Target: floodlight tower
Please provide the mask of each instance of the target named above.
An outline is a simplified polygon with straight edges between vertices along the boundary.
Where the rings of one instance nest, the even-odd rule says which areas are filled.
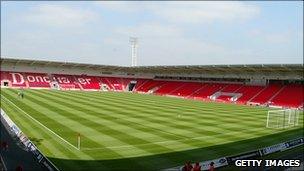
[[[134,37],[130,37],[131,49],[131,53],[132,61],[131,65],[132,67],[137,66],[137,52],[138,42],[138,38]]]

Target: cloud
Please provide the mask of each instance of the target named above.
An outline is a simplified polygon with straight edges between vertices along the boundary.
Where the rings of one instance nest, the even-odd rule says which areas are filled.
[[[142,2],[138,1],[137,2],[129,1],[99,1],[94,3],[97,4],[95,5],[102,7],[104,9],[110,10],[118,12],[130,13],[139,12],[145,10],[147,7],[146,2]]]
[[[139,3],[129,2],[97,2],[103,8],[120,12],[126,12],[130,13],[135,12],[139,12],[143,11],[148,12],[156,17],[160,18],[166,21],[176,23],[189,23],[193,24],[202,23],[207,23],[221,21],[235,21],[244,20],[252,18],[256,16],[260,13],[260,9],[257,6],[246,4],[242,2],[229,2],[225,1],[217,2],[162,2],[143,2]]]
[[[74,8],[62,5],[40,5],[32,8],[29,12],[24,14],[23,17],[24,21],[44,26],[61,27],[69,27],[82,26],[90,22],[96,20],[97,16],[94,12],[87,10],[78,8]]]
[[[130,53],[130,49],[128,44],[128,40],[129,36],[134,36],[139,37],[139,48],[138,50],[139,56],[138,60],[140,65],[170,65],[175,64],[177,65],[186,64],[190,65],[211,63],[216,60],[220,62],[223,56],[234,56],[238,53],[244,53],[243,51],[239,51],[234,49],[227,48],[222,45],[201,40],[202,39],[185,36],[185,31],[173,25],[165,25],[158,23],[143,23],[138,26],[123,27],[118,29],[114,29],[112,34],[105,38],[104,37],[105,44],[112,45],[119,48],[119,52],[110,54],[113,55],[111,58],[118,54],[124,55]]]
[[[130,36],[139,37],[139,63],[144,65],[147,64],[154,64],[158,65],[163,64],[195,64],[210,63],[213,61],[220,61],[225,56],[233,57],[237,56],[248,55],[248,50],[238,50],[223,46],[223,45],[193,37],[187,28],[187,24],[196,24],[218,22],[226,22],[246,20],[258,15],[260,11],[258,7],[240,2],[154,2],[120,2],[96,2],[101,8],[115,12],[138,15],[142,13],[149,14],[145,16],[151,16],[148,20],[135,25],[117,27],[112,30],[112,34],[108,35],[104,40],[109,43],[116,46],[125,46]],[[125,53],[129,49],[124,49]],[[209,57],[212,53],[212,58]]]
[[[288,43],[292,41],[292,33],[288,32],[285,32],[281,33],[274,33],[266,35],[265,36],[265,40],[270,43]]]
[[[294,25],[286,25],[282,28],[274,27],[273,22],[269,22],[264,25],[260,25],[260,17],[268,21],[282,20],[270,16],[271,12],[260,13],[260,9],[266,9],[261,6],[250,3],[237,1],[210,2],[206,1],[202,2],[156,2],[140,1],[134,2],[118,1],[104,2],[78,3],[46,3],[37,3],[24,7],[16,6],[16,10],[3,10],[1,30],[3,37],[1,41],[2,54],[9,56],[26,56],[52,60],[63,60],[116,65],[130,65],[130,51],[129,36],[139,37],[139,65],[183,65],[247,63],[261,63],[287,61],[292,61],[286,56],[294,56],[295,61],[303,58],[303,33],[300,29],[290,30]],[[256,25],[256,30],[248,30]],[[286,22],[283,18],[282,23]]]
[[[248,30],[248,35],[253,39],[257,39],[262,41],[265,42],[273,44],[278,44],[289,43],[294,39],[296,35],[290,31],[283,31],[279,32],[277,31],[275,32],[271,31],[273,32],[264,31],[260,29],[254,29],[249,31]]]
[[[137,26],[121,27],[114,29],[114,31],[116,34],[120,34],[126,36],[131,36],[145,38],[152,38],[161,37],[165,38],[172,37],[181,36],[179,35],[183,34],[183,30],[180,28],[176,27],[172,25],[163,24],[157,23],[142,23]]]
[[[240,2],[176,2],[172,4],[169,4],[162,8],[154,8],[154,13],[163,18],[167,20],[172,22],[191,23],[205,23],[221,21],[236,21],[240,20],[249,19],[259,14],[259,8],[251,5],[246,5]]]

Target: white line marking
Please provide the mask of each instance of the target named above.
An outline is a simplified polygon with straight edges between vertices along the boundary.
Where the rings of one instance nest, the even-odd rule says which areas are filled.
[[[211,135],[207,136],[193,137],[186,138],[175,140],[171,140],[155,142],[146,143],[142,144],[126,145],[114,146],[104,147],[82,148],[83,151],[99,150],[106,149],[113,149],[126,148],[130,148],[144,146],[156,144],[160,144],[173,142],[177,142],[191,140],[202,140],[206,141],[206,139],[218,138],[221,139],[220,136],[222,136],[222,134],[218,135]],[[234,132],[232,133],[228,133],[224,135],[235,135],[236,133]],[[250,130],[255,130],[264,129],[264,127],[262,128],[256,128]]]
[[[15,104],[4,96],[4,95],[1,94],[2,97],[13,105],[18,109],[23,112],[27,116],[36,122],[44,128],[55,135],[56,136],[63,141],[77,150],[79,150],[78,148],[73,145],[57,134],[50,129],[34,118],[27,113],[23,110],[20,108]]]

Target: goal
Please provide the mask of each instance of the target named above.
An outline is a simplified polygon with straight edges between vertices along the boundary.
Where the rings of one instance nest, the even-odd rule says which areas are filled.
[[[287,109],[285,110],[272,110],[268,111],[266,127],[269,128],[284,128],[296,126],[298,125],[299,113],[299,111],[297,110]]]

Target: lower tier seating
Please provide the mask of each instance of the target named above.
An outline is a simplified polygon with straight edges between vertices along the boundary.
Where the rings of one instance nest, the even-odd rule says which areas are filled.
[[[303,85],[300,85],[292,84],[286,86],[274,97],[270,103],[271,105],[275,105],[287,107],[301,107],[303,104],[303,98],[304,100],[303,93]]]
[[[181,81],[171,81],[147,79],[143,79],[115,77],[103,77],[97,76],[75,75],[43,73],[21,72],[17,72],[1,71],[1,86],[10,87],[39,88],[50,88],[54,86],[53,84],[57,84],[62,89],[98,90],[100,90],[102,85],[106,85],[109,90],[116,91],[127,91],[128,88],[132,81],[134,87],[131,91],[138,92],[151,93],[164,95],[179,96],[190,98],[209,100],[212,96],[219,92],[242,94],[235,102],[245,104],[249,102],[252,103],[273,105],[278,106],[299,108],[303,106],[303,88],[304,88],[303,84],[292,84],[286,85],[276,84],[272,84],[265,86],[256,86],[240,84],[234,84],[210,82],[206,83]],[[224,95],[216,97],[216,100],[221,101],[230,102],[230,96]]]

